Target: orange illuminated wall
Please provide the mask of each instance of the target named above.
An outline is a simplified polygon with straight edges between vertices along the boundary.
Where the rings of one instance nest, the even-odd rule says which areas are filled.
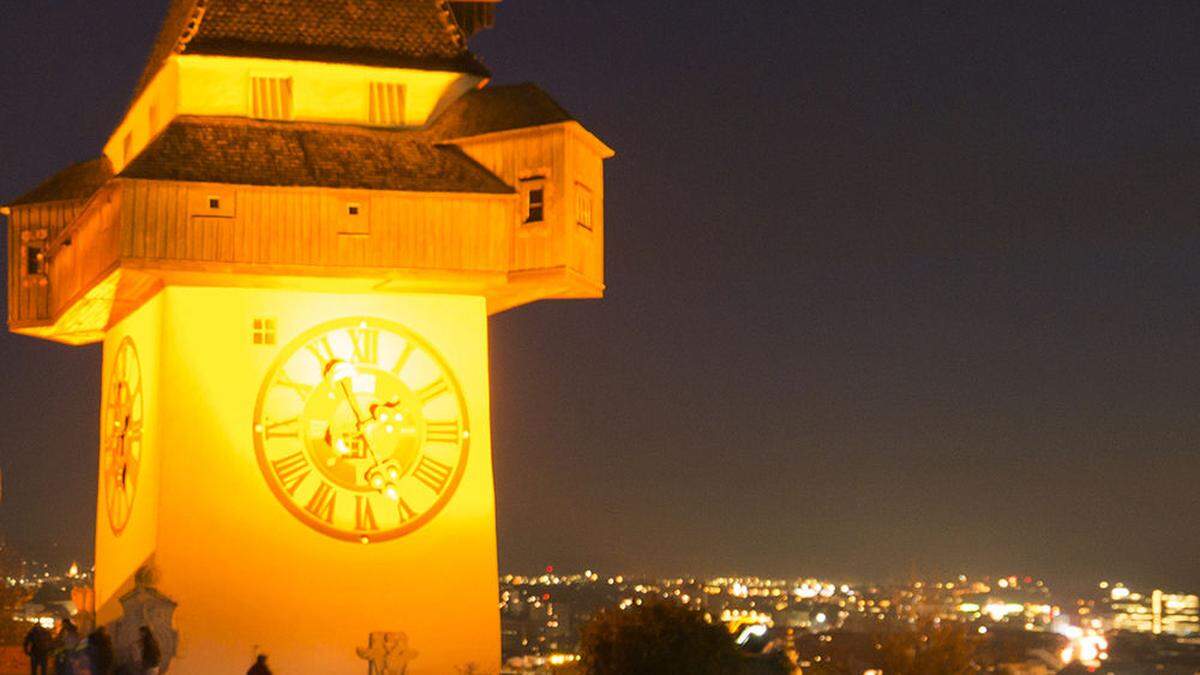
[[[108,528],[101,500],[97,542],[97,598],[102,620],[116,616],[115,596],[143,560],[150,560],[158,573],[158,589],[179,604],[173,621],[182,641],[171,673],[245,672],[257,647],[269,654],[276,673],[364,673],[367,665],[356,653],[374,631],[406,632],[417,655],[408,673],[450,673],[472,662],[483,672],[494,672],[500,660],[494,496],[490,443],[486,306],[482,297],[425,295],[344,295],[256,289],[169,287],[111,331],[106,341],[106,373],[112,346],[132,335],[143,355],[149,410],[159,420],[142,464],[143,476],[131,524],[117,537]],[[305,509],[317,500],[319,471],[298,486],[291,507],[275,485],[271,456],[263,461],[255,441],[264,437],[261,408],[265,381],[281,361],[294,363],[290,375],[304,379],[311,350],[301,344],[328,326],[395,326],[379,340],[377,360],[390,364],[401,359],[405,336],[436,353],[461,398],[463,421],[456,433],[469,432],[469,444],[461,470],[440,508],[402,536],[363,543],[354,532],[356,511],[352,492],[338,497],[335,513],[312,509],[333,523],[325,532]],[[405,367],[403,397],[431,397],[419,434],[446,434],[437,418],[450,418],[458,397],[438,393],[439,371],[428,358]],[[424,486],[440,474],[413,467],[414,457],[395,452],[407,462],[404,493],[417,512],[432,504]],[[322,410],[322,395],[334,400],[331,379],[309,394],[309,409]],[[348,362],[355,346],[337,334],[330,347]],[[378,499],[374,514],[382,531],[389,527]],[[446,459],[458,450],[439,450]]]

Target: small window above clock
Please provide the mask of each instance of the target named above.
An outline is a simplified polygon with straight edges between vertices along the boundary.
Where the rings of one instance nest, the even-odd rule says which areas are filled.
[[[252,340],[253,344],[267,346],[276,344],[276,320],[273,318],[256,318],[253,320],[252,333]]]

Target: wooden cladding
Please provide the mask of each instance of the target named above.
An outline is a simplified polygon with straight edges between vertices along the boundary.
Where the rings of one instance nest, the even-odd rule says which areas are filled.
[[[144,260],[148,263],[199,262],[238,265],[294,267],[361,268],[364,275],[380,274],[396,268],[470,272],[507,272],[512,224],[515,220],[516,196],[370,192],[347,194],[321,189],[212,186],[150,181],[123,181],[126,190],[122,215],[122,257]],[[221,206],[237,201],[231,215],[202,213],[209,196],[224,189]]]
[[[102,336],[108,321],[133,307],[163,283],[302,283],[300,278],[345,279],[366,290],[477,293],[486,295],[491,313],[544,298],[600,297],[604,281],[604,148],[570,124],[486,135],[457,142],[463,151],[518,190],[512,194],[433,193],[195,183],[116,178],[90,199],[13,207],[9,225],[9,318],[14,330],[79,342]]]
[[[278,120],[291,120],[293,116],[293,80],[289,77],[252,76],[250,80],[251,94],[251,113],[253,117],[261,119]]]
[[[10,322],[19,323],[43,321],[51,315],[49,282],[50,278],[49,255],[50,242],[59,237],[83,210],[83,202],[78,200],[14,207],[9,219],[8,260],[9,291],[8,298]]]

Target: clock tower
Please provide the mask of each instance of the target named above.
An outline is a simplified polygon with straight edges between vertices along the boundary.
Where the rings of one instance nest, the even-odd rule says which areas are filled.
[[[129,607],[168,606],[150,626],[170,648],[170,673],[242,672],[262,652],[278,672],[328,674],[373,672],[450,673],[473,664],[479,673],[498,672],[500,651],[487,340],[488,316],[542,299],[600,298],[603,292],[604,162],[613,152],[535,85],[489,86],[489,72],[468,48],[473,33],[492,25],[499,0],[258,0],[173,0],[132,102],[98,158],[66,169],[8,205],[9,326],[16,333],[77,345],[103,342],[95,585],[98,623],[129,621]]]

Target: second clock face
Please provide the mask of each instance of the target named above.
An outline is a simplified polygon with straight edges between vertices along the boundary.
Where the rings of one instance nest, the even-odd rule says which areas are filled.
[[[470,432],[464,400],[457,380],[441,356],[420,337],[398,324],[376,318],[354,318],[319,325],[285,346],[261,386],[254,421],[254,439],[259,466],[271,490],[289,511],[309,526],[335,538],[366,543],[383,541],[408,534],[431,520],[451,498],[465,469]]]
[[[119,535],[128,524],[137,492],[142,453],[143,409],[142,376],[137,350],[132,339],[127,336],[121,343],[114,358],[103,421],[104,428],[101,465],[105,505],[112,531]]]

